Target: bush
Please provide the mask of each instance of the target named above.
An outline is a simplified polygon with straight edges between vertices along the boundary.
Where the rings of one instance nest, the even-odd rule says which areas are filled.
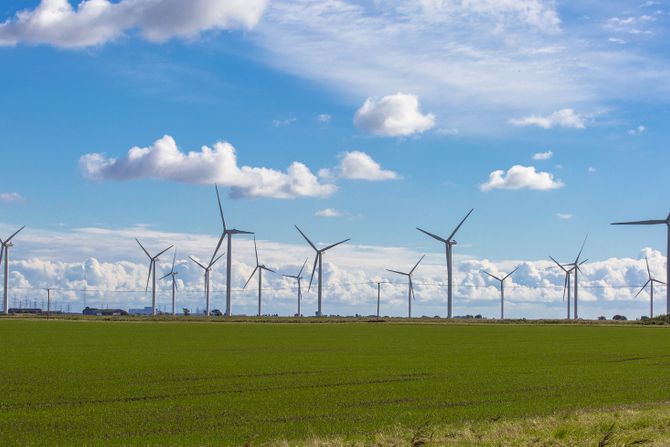
[[[618,315],[618,314],[612,317],[613,320],[620,321],[626,321],[627,319],[627,317],[622,315]]]

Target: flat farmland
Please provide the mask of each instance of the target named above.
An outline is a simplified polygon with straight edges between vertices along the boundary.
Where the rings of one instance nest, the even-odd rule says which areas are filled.
[[[292,324],[254,323],[43,321],[0,319],[0,445],[258,445],[280,443],[297,444],[318,438],[371,442],[376,433],[392,430],[417,430],[422,427],[548,417],[557,413],[629,405],[661,404],[670,400],[670,331],[665,327],[582,325],[479,325],[388,323]]]

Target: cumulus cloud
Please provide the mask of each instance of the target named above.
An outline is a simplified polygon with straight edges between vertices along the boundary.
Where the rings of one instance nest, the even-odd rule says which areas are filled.
[[[15,45],[20,43],[46,44],[64,48],[77,48],[101,45],[124,36],[128,31],[137,30],[142,37],[151,42],[161,42],[174,38],[190,39],[198,37],[202,32],[210,31],[253,28],[259,21],[267,5],[267,0],[235,0],[229,1],[207,0],[122,0],[113,2],[109,0],[83,0],[74,8],[68,0],[43,0],[33,9],[27,9],[17,12],[15,16],[0,24],[0,45]]]
[[[552,158],[553,156],[553,152],[551,151],[544,151],[546,152],[541,152],[533,154],[532,159],[535,160],[547,160]]]
[[[584,129],[586,126],[586,121],[584,117],[576,113],[573,109],[567,108],[556,111],[546,116],[536,115],[532,115],[517,119],[510,120],[510,123],[517,126],[537,126],[546,129],[557,127],[580,129]]]
[[[640,125],[635,128],[631,129],[628,130],[628,134],[632,136],[634,136],[639,135],[647,131],[646,126]]]
[[[327,209],[320,210],[315,213],[315,216],[320,217],[325,217],[329,218],[336,217],[341,217],[345,214],[332,208],[325,208]]]
[[[319,176],[325,178],[340,178],[354,180],[378,181],[399,179],[400,177],[396,172],[382,169],[381,165],[374,160],[366,153],[359,151],[346,152],[342,155],[338,166],[332,169],[323,169],[319,171]]]
[[[174,139],[170,135],[166,135],[148,147],[134,147],[129,150],[126,156],[118,159],[109,157],[101,153],[90,153],[80,157],[79,164],[85,177],[95,180],[115,180],[119,181],[146,178],[192,183],[217,183],[230,188],[232,197],[263,197],[283,199],[302,197],[327,197],[336,191],[336,186],[329,183],[321,183],[308,167],[299,162],[293,162],[285,172],[263,167],[238,166],[236,149],[228,142],[218,142],[211,147],[203,146],[200,151],[184,153],[180,151]]]
[[[23,198],[18,192],[3,192],[5,193],[0,193],[0,202],[18,202],[24,199]]]
[[[317,117],[317,121],[321,123],[328,123],[331,121],[332,117],[330,114],[319,114]]]
[[[356,112],[354,118],[354,124],[359,128],[371,134],[379,136],[407,136],[427,131],[435,126],[435,117],[432,113],[425,114],[421,113],[418,97],[411,94],[398,93],[377,99],[370,96]]]
[[[556,216],[560,219],[565,220],[569,220],[573,219],[574,215],[569,213],[557,213]]]
[[[547,172],[537,171],[535,167],[529,166],[515,165],[506,171],[502,170],[497,170],[490,173],[488,181],[480,185],[480,189],[485,192],[495,189],[501,189],[518,190],[522,189],[543,190],[550,190],[562,188],[564,184],[560,179],[554,179],[553,174]]]

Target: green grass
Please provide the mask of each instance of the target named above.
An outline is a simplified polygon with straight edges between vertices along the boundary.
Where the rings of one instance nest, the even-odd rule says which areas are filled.
[[[234,324],[64,321],[0,320],[0,445],[235,445],[309,441],[314,439],[353,440],[372,443],[382,433],[411,433],[421,427],[461,426],[573,412],[580,409],[668,401],[670,377],[670,332],[664,327],[624,325],[605,326],[389,324],[342,323],[338,324]],[[571,437],[571,428],[558,426],[546,436]]]

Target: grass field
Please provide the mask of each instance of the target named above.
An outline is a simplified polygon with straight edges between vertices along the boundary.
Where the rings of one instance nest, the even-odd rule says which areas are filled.
[[[446,445],[450,427],[483,429],[535,418],[551,428],[554,415],[631,404],[648,405],[657,416],[647,423],[652,426],[663,419],[670,434],[670,412],[664,402],[670,400],[670,330],[666,327],[625,326],[475,325],[354,323],[330,324],[244,324],[0,320],[0,445],[261,445],[332,440],[332,444],[411,438],[427,428]],[[546,432],[557,442],[569,438],[559,427]],[[608,429],[599,418],[593,427],[595,437]]]

